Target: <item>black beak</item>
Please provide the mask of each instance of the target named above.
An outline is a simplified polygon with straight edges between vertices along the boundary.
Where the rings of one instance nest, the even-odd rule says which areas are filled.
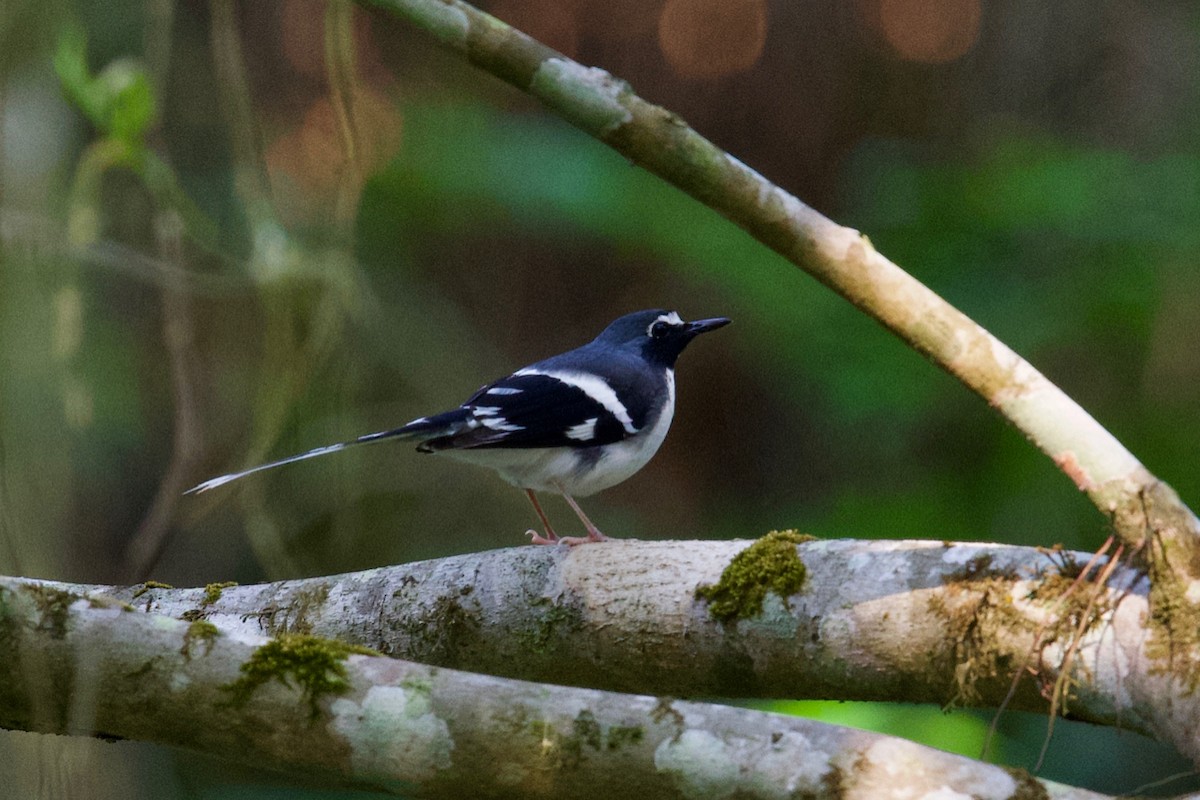
[[[721,317],[688,322],[686,326],[686,331],[689,336],[693,336],[722,327],[730,323],[732,319]]]

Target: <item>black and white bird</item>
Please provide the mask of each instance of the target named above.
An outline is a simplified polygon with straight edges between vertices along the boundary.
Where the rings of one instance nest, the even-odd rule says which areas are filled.
[[[544,534],[528,531],[534,544],[596,542],[606,538],[584,513],[573,498],[587,496],[622,482],[644,467],[662,444],[673,418],[675,401],[675,362],[694,337],[730,323],[726,317],[684,322],[676,312],[658,309],[635,312],[616,319],[591,343],[538,362],[483,387],[456,409],[414,420],[401,427],[364,436],[209,480],[189,490],[186,494],[202,493],[253,473],[342,450],[351,446],[391,440],[417,440],[420,453],[444,453],[451,458],[495,469],[504,480],[525,491],[544,527]],[[586,527],[587,537],[558,537],[534,495],[538,491],[561,494]]]

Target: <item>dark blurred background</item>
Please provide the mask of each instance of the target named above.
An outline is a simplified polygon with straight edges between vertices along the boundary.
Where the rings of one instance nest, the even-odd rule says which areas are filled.
[[[521,494],[488,473],[395,446],[366,448],[278,470],[193,498],[180,491],[212,475],[377,430],[456,405],[483,382],[591,338],[616,315],[646,307],[677,308],[684,317],[730,315],[736,324],[692,346],[680,362],[676,423],[659,456],[635,478],[584,503],[606,533],[641,538],[735,538],[790,526],[822,536],[983,540],[1095,549],[1107,535],[1103,519],[1056,469],[980,401],[849,306],[730,224],[386,15],[304,0],[268,4],[179,2],[41,3],[11,0],[0,6],[0,567],[5,573],[84,582],[246,582],[321,574],[522,543],[535,518]],[[818,210],[867,234],[881,250],[1024,355],[1088,409],[1186,501],[1200,498],[1195,442],[1200,431],[1200,8],[1193,1],[1100,3],[1071,0],[502,0],[483,7],[577,60],[607,69]],[[0,777],[92,787],[90,797],[346,797],[145,747],[0,734]],[[1114,793],[1189,767],[1134,735],[1060,726],[1043,775]],[[802,703],[788,709],[899,733],[976,755],[990,715]],[[1041,744],[1045,720],[1011,715],[1002,721],[997,758],[1028,768]],[[573,533],[571,511],[552,498],[547,512]]]

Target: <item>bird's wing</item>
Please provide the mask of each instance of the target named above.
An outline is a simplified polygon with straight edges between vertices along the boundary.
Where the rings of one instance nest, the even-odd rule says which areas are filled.
[[[450,449],[497,448],[588,447],[613,443],[634,435],[638,430],[623,402],[609,385],[590,373],[548,369],[540,370],[535,366],[483,387],[461,407],[471,414],[467,425],[452,434],[426,440],[417,448],[426,452]]]

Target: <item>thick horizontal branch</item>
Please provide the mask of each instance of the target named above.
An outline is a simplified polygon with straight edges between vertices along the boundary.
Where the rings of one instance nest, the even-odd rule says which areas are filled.
[[[1200,576],[1200,523],[1170,488],[1155,478],[1127,449],[1082,408],[1019,355],[881,254],[857,231],[837,225],[698,134],[678,116],[637,96],[627,83],[598,68],[585,67],[461,0],[369,0],[368,4],[405,19],[475,65],[535,97],[576,126],[733,221],[763,243],[855,304],[985,399],[1058,465],[1113,523],[1123,542],[1137,548],[1151,535],[1163,544],[1159,550],[1141,550],[1143,555],[1162,556],[1154,563],[1185,586]]]
[[[0,585],[0,726],[42,732],[113,736],[178,746],[265,768],[320,775],[413,797],[626,798],[810,798],[943,796],[1096,798],[1100,795],[1039,782],[1026,775],[875,734],[742,709],[523,682],[419,665],[385,657],[347,653],[328,640],[291,634],[274,640],[153,614],[139,613],[92,590],[6,579]]]
[[[1148,733],[1200,762],[1200,709],[1190,689],[1198,660],[1193,650],[1172,646],[1148,616],[1145,583],[1132,570],[1116,569],[1104,590],[1062,598],[1087,556],[997,545],[836,540],[807,542],[796,549],[806,572],[801,588],[785,600],[768,593],[761,611],[725,621],[713,619],[708,602],[696,599],[697,587],[715,583],[747,542],[614,542],[576,548],[519,548],[474,554],[344,575],[215,590],[60,586],[65,591],[105,594],[161,616],[212,621],[222,631],[243,636],[310,633],[361,644],[402,659],[516,678],[665,695],[864,699],[998,707],[1025,664],[1038,673],[1022,682],[1011,707],[1041,711],[1070,649],[1071,716]]]

